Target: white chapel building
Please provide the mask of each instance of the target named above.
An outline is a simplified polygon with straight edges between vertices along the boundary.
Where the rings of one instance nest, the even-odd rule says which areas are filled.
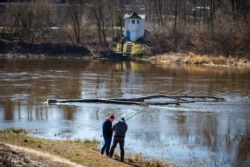
[[[126,39],[134,42],[135,41],[142,37],[144,37],[145,25],[145,15],[139,15],[135,12],[134,12],[130,14],[126,14],[124,18],[125,22],[124,31],[124,35]]]

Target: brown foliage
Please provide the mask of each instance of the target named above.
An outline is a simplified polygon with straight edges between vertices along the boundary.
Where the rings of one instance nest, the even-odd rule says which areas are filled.
[[[180,52],[184,50],[188,50],[190,46],[190,42],[191,35],[187,31],[183,31],[179,30],[179,29],[174,32],[175,31],[170,31],[163,28],[157,28],[159,29],[154,28],[154,30],[149,31],[147,37],[146,41],[150,41],[146,43],[151,47],[153,55],[154,54],[161,54],[169,52]]]
[[[193,47],[194,51],[200,54],[211,54],[218,55],[222,54],[223,55],[228,56],[234,52],[233,42],[232,35],[228,33],[220,33],[202,32],[197,32],[192,40]]]
[[[72,41],[86,45],[90,43],[99,45],[111,46],[114,33],[112,28],[117,25],[122,26],[124,13],[130,13],[132,9],[141,14],[146,14],[146,23],[147,29],[145,33],[145,40],[150,49],[148,53],[153,54],[161,54],[171,52],[193,52],[196,54],[222,55],[227,57],[231,56],[250,57],[250,49],[249,45],[250,41],[249,8],[249,4],[247,0],[241,1],[211,1],[213,4],[208,4],[202,1],[198,1],[194,4],[189,1],[185,2],[185,6],[183,1],[150,1],[139,3],[143,1],[136,1],[124,3],[113,0],[104,2],[95,0],[97,1],[84,1],[84,3],[77,3],[81,1],[73,1],[69,4],[65,5],[55,5],[60,13],[53,12],[52,8],[54,4],[40,2],[41,3],[32,3],[28,4],[24,3],[20,6],[16,4],[11,6],[7,14],[9,28],[0,34],[2,38],[8,37],[14,39],[18,37],[22,40],[35,41],[39,41],[50,40],[59,42],[66,41]],[[49,33],[50,22],[52,21],[52,15],[56,25],[60,26],[60,30]],[[63,17],[63,13],[67,13],[65,9],[66,6],[71,7],[71,15],[64,15],[68,17]],[[48,35],[47,39],[39,38]],[[62,20],[59,25],[56,20]],[[194,10],[193,5],[198,6]],[[139,9],[145,9],[140,12]]]
[[[235,47],[236,48],[238,49],[235,51],[236,55],[245,55],[245,57],[250,58],[250,45],[249,47],[250,39],[250,25],[246,23],[239,23],[237,31],[236,30],[234,39]]]

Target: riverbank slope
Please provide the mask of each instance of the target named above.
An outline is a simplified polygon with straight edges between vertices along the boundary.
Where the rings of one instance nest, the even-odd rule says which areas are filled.
[[[43,43],[33,43],[17,41],[12,41],[0,40],[0,58],[46,58],[60,58],[64,57],[71,58],[106,58],[108,53],[108,51],[106,47],[93,44],[85,46],[81,45],[76,45],[72,43],[66,43],[68,42],[60,43],[49,42]],[[154,64],[166,64],[175,63],[190,64],[209,65],[224,66],[250,68],[250,60],[248,54],[244,57],[236,57],[238,56],[232,57],[233,56],[226,57],[222,55],[217,56],[213,55],[202,55],[196,54],[192,52],[185,53],[177,52],[170,52],[168,53],[151,56],[139,56],[141,57],[132,56],[130,60],[141,60],[148,61]],[[148,53],[145,54],[148,55]]]
[[[160,64],[167,65],[172,63],[187,64],[205,65],[216,66],[236,67],[243,68],[250,68],[250,59],[249,59],[246,57],[227,57],[223,56],[203,55],[198,55],[191,52],[189,53],[170,53],[159,55],[153,56],[145,60],[149,61],[154,64]]]
[[[98,166],[101,167],[111,167],[115,166],[124,167],[140,167],[145,166],[149,167],[158,166],[158,167],[165,166],[172,167],[177,165],[155,161],[151,161],[143,160],[138,154],[133,157],[125,157],[125,161],[123,163],[117,160],[120,158],[116,155],[112,158],[100,155],[98,147],[98,141],[88,141],[90,140],[83,141],[79,140],[73,141],[68,141],[54,140],[44,139],[28,136],[26,130],[22,129],[8,129],[6,130],[0,131],[0,166],[5,165],[11,164],[12,165],[35,166],[48,167],[46,166],[68,167],[72,166],[79,167],[85,167],[83,166],[94,167]]]

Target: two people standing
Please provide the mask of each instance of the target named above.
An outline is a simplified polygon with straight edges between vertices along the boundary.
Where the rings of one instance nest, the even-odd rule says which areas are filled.
[[[106,155],[108,155],[110,157],[112,157],[115,149],[118,143],[119,143],[120,149],[120,161],[123,162],[124,160],[124,153],[125,155],[124,148],[124,141],[125,137],[128,127],[125,121],[125,119],[123,116],[119,121],[112,126],[111,130],[114,131],[114,137],[112,146],[110,150],[110,153],[107,149],[109,150],[110,145],[112,139],[112,135],[111,134],[111,139],[109,145],[109,147],[106,147],[106,151]],[[106,143],[105,145],[106,141],[104,144],[104,145],[101,150],[101,154],[103,154],[104,150]],[[106,121],[104,121],[103,125],[104,125]],[[104,136],[104,141],[105,141],[105,137]],[[109,118],[111,116],[110,114]],[[105,131],[104,128],[103,131]],[[112,125],[112,120],[111,123]]]

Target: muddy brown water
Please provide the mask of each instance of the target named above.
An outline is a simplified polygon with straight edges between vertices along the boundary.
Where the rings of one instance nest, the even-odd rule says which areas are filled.
[[[175,162],[182,166],[249,166],[250,160],[250,69],[209,66],[185,65],[176,64],[170,65],[155,65],[145,62],[120,62],[100,60],[94,60],[88,61],[68,59],[46,59],[42,60],[22,59],[0,59],[0,129],[12,127],[29,129],[31,135],[43,138],[67,140],[84,139],[96,139],[102,142],[101,129],[102,122],[107,114],[114,113],[117,121],[122,116],[131,117],[127,122],[129,129],[127,133],[125,146],[126,156],[130,156],[134,154],[140,154],[146,158]],[[188,103],[179,105],[149,106],[146,110],[144,106],[93,103],[69,103],[50,105],[46,103],[47,99],[119,98],[130,98],[153,95],[157,94],[176,95],[194,95],[215,96],[225,98],[225,102],[206,102]]]

